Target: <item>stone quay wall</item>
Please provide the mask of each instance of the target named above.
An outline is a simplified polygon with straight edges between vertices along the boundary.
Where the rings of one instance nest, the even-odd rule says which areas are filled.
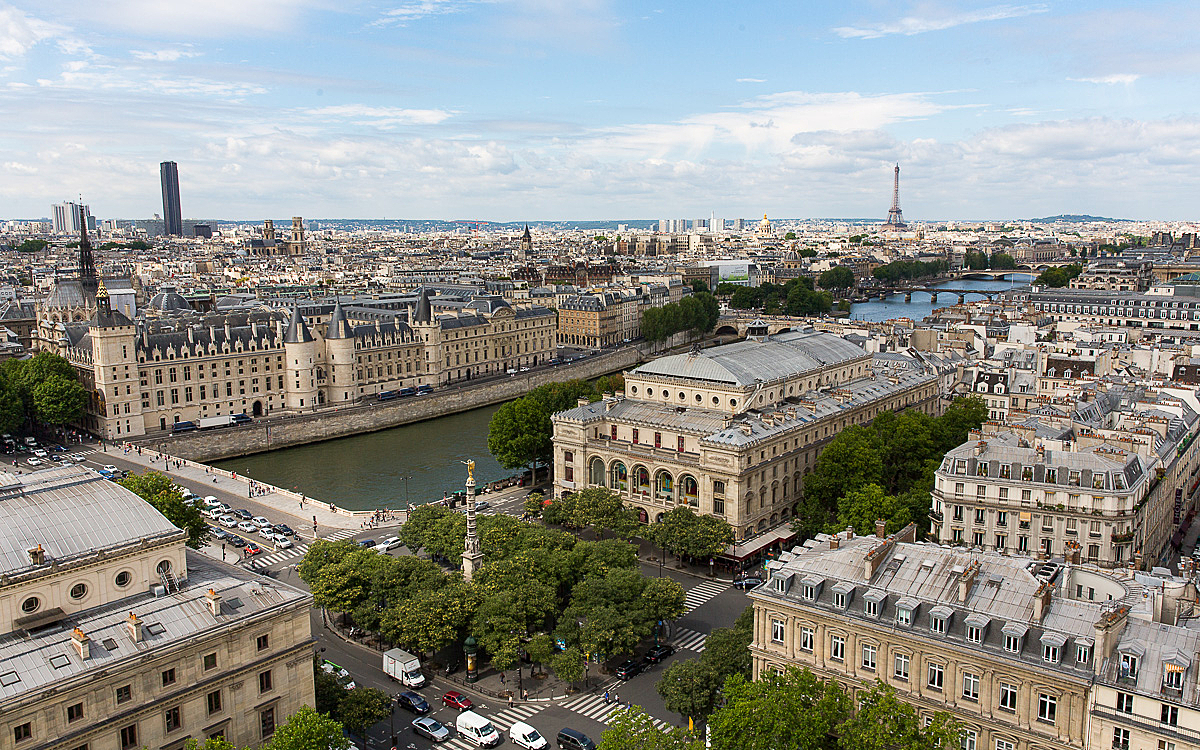
[[[146,435],[129,442],[175,457],[200,462],[219,460],[380,430],[448,415],[515,399],[542,385],[574,379],[590,379],[634,367],[643,356],[637,347],[625,347],[552,368],[535,370],[476,383],[461,383],[439,389],[430,394],[383,402],[371,401],[351,406],[326,408],[312,413],[268,417],[248,425],[174,435],[168,432]]]

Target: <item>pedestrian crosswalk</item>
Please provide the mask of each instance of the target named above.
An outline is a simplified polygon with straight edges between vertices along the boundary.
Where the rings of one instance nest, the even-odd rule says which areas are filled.
[[[729,584],[717,581],[703,581],[693,588],[687,591],[685,598],[685,614],[693,610],[728,589]]]
[[[309,544],[301,544],[288,549],[259,558],[256,562],[261,566],[268,566],[280,562],[304,555],[309,548]]]
[[[358,529],[343,529],[326,536],[320,537],[327,541],[338,541],[349,538],[360,532]]]
[[[562,707],[572,712],[601,723],[607,723],[607,719],[616,711],[625,705],[616,701],[617,696],[614,691],[611,702],[605,700],[604,694],[587,694],[576,698],[562,705]],[[653,724],[660,729],[664,729],[670,726],[666,721],[651,717]]]
[[[669,643],[679,649],[684,649],[698,652],[702,652],[705,648],[706,634],[697,632],[686,628],[675,628],[675,632]]]
[[[503,733],[507,733],[514,723],[521,721],[527,721],[545,708],[547,704],[520,704],[495,713],[491,713],[485,709],[475,711],[485,717],[498,730]],[[459,750],[475,750],[475,746],[471,744],[465,739],[456,735],[444,743],[443,747],[450,747]]]

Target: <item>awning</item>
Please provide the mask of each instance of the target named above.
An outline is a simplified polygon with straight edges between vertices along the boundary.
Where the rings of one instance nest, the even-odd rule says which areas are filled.
[[[780,542],[786,543],[795,539],[795,533],[787,526],[781,526],[763,533],[752,538],[730,546],[722,553],[721,557],[740,562],[760,552],[767,547]]]
[[[1031,521],[1031,512],[1021,512],[1019,515],[1019,522],[1027,523]]]
[[[13,622],[14,627],[18,629],[29,630],[36,628],[62,620],[65,616],[64,611],[60,608],[51,608],[39,613],[16,619]]]
[[[1182,673],[1186,671],[1186,667],[1172,662],[1165,662],[1164,665],[1165,671],[1169,673]]]

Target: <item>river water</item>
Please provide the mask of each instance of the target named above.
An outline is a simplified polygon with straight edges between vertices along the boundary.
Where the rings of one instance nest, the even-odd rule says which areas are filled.
[[[928,294],[921,292],[913,292],[912,301],[906,303],[904,294],[893,295],[883,300],[876,300],[852,305],[850,319],[878,322],[906,317],[918,322],[935,310],[935,305]],[[932,284],[921,285],[948,290],[999,291],[1029,283],[1034,276],[1026,273],[1017,273],[998,280],[961,279]],[[938,300],[936,308],[945,307],[957,304],[957,298],[949,295],[941,295]],[[971,297],[969,301],[979,300],[979,297]]]
[[[476,478],[479,485],[515,474],[500,467],[486,448],[488,424],[498,406],[491,406],[397,428],[216,462],[219,467],[353,510],[405,507],[406,501],[414,505],[441,499],[443,494],[462,489],[467,474],[461,462],[472,458],[476,463]],[[935,309],[928,294],[917,292],[907,304],[903,294],[852,306],[851,319],[881,321],[903,317],[919,321]],[[949,290],[1001,290],[1030,281],[1029,274],[1016,274],[1014,280],[959,280],[930,285]],[[956,304],[956,298],[941,296],[938,307]]]
[[[405,507],[406,499],[414,505],[442,499],[443,494],[463,489],[468,472],[461,462],[470,459],[476,461],[475,478],[479,486],[518,473],[501,468],[487,449],[488,423],[499,404],[391,429],[215,462],[219,467],[352,510]]]

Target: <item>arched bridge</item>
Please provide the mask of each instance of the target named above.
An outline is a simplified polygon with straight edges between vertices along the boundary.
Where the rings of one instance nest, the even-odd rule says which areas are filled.
[[[937,304],[939,296],[943,297],[948,296],[952,299],[957,296],[959,304],[964,304],[969,296],[973,295],[991,300],[1002,292],[998,290],[979,290],[949,289],[933,287],[915,287],[877,288],[866,291],[867,298],[881,298],[904,293],[905,302],[911,302],[914,293],[929,294],[932,302]]]
[[[735,335],[743,339],[748,333],[751,326],[761,324],[766,326],[766,333],[773,334],[802,329],[813,325],[815,319],[811,318],[780,316],[754,316],[751,311],[746,311],[742,314],[727,314],[720,317],[714,332],[718,336]]]

